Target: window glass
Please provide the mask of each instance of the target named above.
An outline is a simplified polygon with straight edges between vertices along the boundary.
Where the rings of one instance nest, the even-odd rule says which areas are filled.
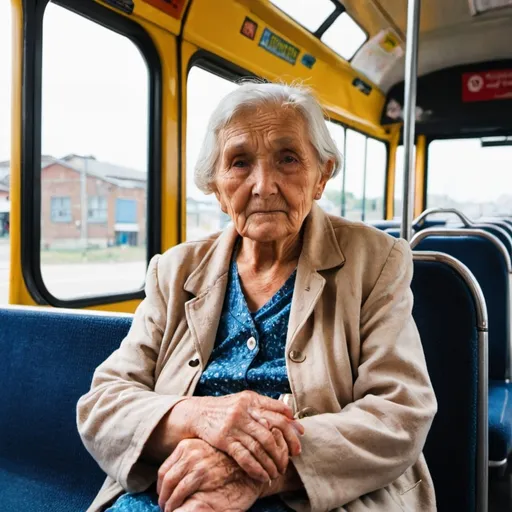
[[[512,216],[512,145],[498,145],[486,146],[487,141],[475,138],[471,139],[459,139],[437,140],[430,143],[428,151],[427,200],[427,207],[453,207],[463,212],[472,219],[477,219],[481,216]]]
[[[328,46],[346,60],[350,60],[359,48],[363,45],[367,38],[366,34],[358,24],[352,19],[348,13],[343,12],[332,24],[321,37],[321,40]]]
[[[107,196],[92,196],[88,198],[88,222],[107,222],[108,218],[107,200]]]
[[[394,196],[394,213],[393,215],[395,219],[401,219],[402,217],[403,202],[404,182],[404,153],[403,144],[397,147],[395,155],[395,173]],[[416,147],[414,147],[413,163],[416,159]],[[415,168],[413,168],[412,172],[415,172]]]
[[[310,31],[314,33],[334,10],[335,6],[332,0],[316,0],[313,2],[310,0],[271,0],[269,1],[284,12],[293,19]]]
[[[365,222],[376,220],[382,220],[384,216],[385,190],[387,163],[387,149],[385,143],[368,137],[367,141],[366,174],[365,185],[364,218]]]
[[[327,182],[325,190],[321,200],[318,201],[319,205],[327,212],[337,215],[342,215],[343,207],[342,195],[343,191],[343,168],[338,175]],[[343,156],[344,148],[345,128],[341,125],[330,121],[326,121],[327,126],[332,137],[339,151]]]
[[[142,287],[146,271],[148,114],[148,69],[139,49],[127,38],[50,2],[46,9],[43,22],[42,118],[41,221],[41,268],[43,280],[50,293],[60,299],[70,299],[136,291]]]
[[[10,2],[0,2],[0,71],[0,119],[0,304],[6,304],[8,300],[8,294],[10,255],[9,235],[10,231],[10,209],[9,190],[10,174],[11,116],[11,7]]]
[[[236,84],[198,67],[194,67],[189,71],[187,86],[187,126],[186,149],[186,240],[192,240],[197,239],[223,229],[230,220],[228,216],[222,212],[214,194],[206,195],[195,186],[194,179],[194,170],[202,143],[206,132],[207,124],[213,111],[223,97],[236,88]]]
[[[346,129],[347,145],[347,153],[345,157],[345,217],[350,220],[363,220],[363,215],[364,180],[365,160],[366,140],[365,136],[351,129]]]

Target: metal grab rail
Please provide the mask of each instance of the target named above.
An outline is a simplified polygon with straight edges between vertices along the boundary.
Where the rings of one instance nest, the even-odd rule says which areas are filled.
[[[418,226],[425,221],[428,216],[433,214],[442,213],[452,214],[458,216],[462,222],[465,227],[473,227],[476,223],[470,219],[462,212],[454,208],[430,208],[421,213],[413,222],[413,226]]]

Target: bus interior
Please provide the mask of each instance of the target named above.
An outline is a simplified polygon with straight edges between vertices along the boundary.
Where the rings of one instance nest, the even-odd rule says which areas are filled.
[[[132,314],[144,296],[144,279],[150,257],[182,242],[203,237],[224,228],[229,221],[212,196],[206,196],[194,185],[193,172],[208,120],[220,99],[248,77],[310,86],[324,107],[328,129],[344,157],[343,173],[330,181],[319,204],[324,210],[410,240],[414,256],[414,312],[440,408],[424,450],[435,484],[439,511],[512,511],[512,23],[512,0],[180,0],[0,0],[0,356],[2,361],[0,411],[0,484],[0,509],[10,512],[29,506],[35,510],[84,510],[102,483],[102,473],[82,446],[75,427],[75,400],[88,389],[93,369],[117,347],[130,327]],[[408,33],[417,28],[418,38],[414,99],[405,63],[412,46]],[[407,144],[404,128],[409,104],[414,145]],[[411,211],[411,232],[404,231],[408,206]],[[411,28],[412,10],[416,9],[420,25]],[[30,427],[34,420],[40,423],[36,436]]]

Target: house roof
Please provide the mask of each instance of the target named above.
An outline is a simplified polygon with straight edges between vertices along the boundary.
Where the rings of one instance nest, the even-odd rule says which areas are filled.
[[[46,166],[42,164],[43,169],[53,164],[57,164],[80,173],[85,171],[87,175],[95,177],[119,187],[124,188],[146,188],[147,182],[147,174],[143,172],[99,161],[92,157],[85,157],[77,155],[69,155],[59,159],[48,157],[45,161]]]

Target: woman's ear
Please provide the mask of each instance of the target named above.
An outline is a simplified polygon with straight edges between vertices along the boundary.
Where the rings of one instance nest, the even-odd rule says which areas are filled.
[[[315,194],[314,199],[317,200],[321,199],[323,193],[326,185],[332,174],[335,164],[334,160],[329,160],[325,163],[320,166],[321,175],[315,189]]]
[[[228,213],[227,210],[225,203],[222,199],[222,197],[215,182],[211,184],[210,188],[212,192],[213,192],[218,202],[223,213]]]

